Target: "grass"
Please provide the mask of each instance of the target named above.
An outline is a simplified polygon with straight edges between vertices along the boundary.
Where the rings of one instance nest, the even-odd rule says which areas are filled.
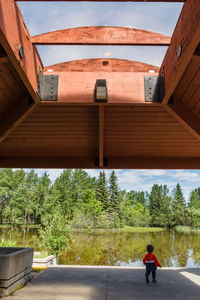
[[[47,252],[34,252],[34,258],[44,258],[48,256],[49,256]]]
[[[159,232],[167,230],[165,229],[167,228],[155,227],[137,227],[129,226],[125,226],[122,228],[104,229],[72,229],[72,232],[94,232],[99,233],[114,232],[118,233],[122,232],[124,233],[145,232]]]
[[[124,226],[124,228],[120,229],[120,232],[159,232],[167,230],[165,229],[167,228],[155,227],[136,227],[128,226]]]
[[[188,233],[188,234],[192,232],[200,233],[200,228],[198,227],[194,227],[186,226],[178,225],[176,226],[172,229],[175,229],[173,230],[179,233]]]
[[[15,241],[2,239],[0,242],[0,247],[19,247],[17,243]]]
[[[32,224],[24,225],[22,224],[18,226],[21,228],[40,228],[40,225],[38,224]],[[0,229],[6,229],[14,227],[12,226],[14,225],[6,224],[0,224]]]

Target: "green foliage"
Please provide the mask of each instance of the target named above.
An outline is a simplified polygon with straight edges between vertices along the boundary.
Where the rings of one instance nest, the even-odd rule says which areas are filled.
[[[11,240],[7,240],[3,239],[0,241],[0,247],[19,247],[19,246],[16,241]]]
[[[172,220],[171,202],[172,200],[170,196],[169,197],[169,192],[166,185],[163,185],[165,186],[155,184],[154,186],[153,184],[152,190],[149,196],[149,208],[151,217],[151,221],[150,225],[153,226],[171,227],[173,225]]]
[[[186,222],[186,204],[180,184],[178,183],[173,191],[173,202],[172,206],[173,212],[173,221],[174,225],[184,225]]]
[[[158,226],[170,228],[174,225],[186,225],[196,227],[200,227],[200,187],[191,192],[189,203],[187,207],[182,191],[181,186],[177,184],[171,196],[166,185],[153,185],[150,194],[141,190],[140,192],[132,190],[129,192],[119,190],[118,181],[115,171],[112,171],[108,180],[107,180],[105,171],[100,171],[98,179],[90,177],[85,170],[74,170],[68,169],[63,171],[61,175],[52,184],[46,172],[40,178],[33,170],[26,172],[23,170],[0,169],[0,225],[5,224],[9,224],[12,226],[24,226],[42,224],[42,228],[48,232],[50,224],[46,224],[45,219],[54,219],[58,211],[61,219],[75,229],[118,228],[125,226],[145,227],[152,226]]]
[[[35,236],[34,237],[33,239],[36,245],[38,245],[41,250],[45,251],[49,254],[57,254],[69,248],[69,229],[65,218],[59,211],[55,211],[53,215],[47,215],[42,217],[42,225],[43,225],[39,230],[39,237]]]

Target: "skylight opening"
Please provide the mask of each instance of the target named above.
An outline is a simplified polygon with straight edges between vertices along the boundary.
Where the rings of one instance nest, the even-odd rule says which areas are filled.
[[[18,4],[21,10],[27,26],[31,35],[32,36],[52,31],[63,29],[90,26],[113,26],[134,28],[152,31],[171,36],[176,25],[183,4],[179,3],[150,3],[114,2],[61,2],[19,2]],[[160,66],[168,47],[162,47],[110,46],[37,46],[39,52],[44,65],[49,65],[56,64],[60,62],[80,59],[97,58],[115,58],[133,60],[138,60],[142,62]]]

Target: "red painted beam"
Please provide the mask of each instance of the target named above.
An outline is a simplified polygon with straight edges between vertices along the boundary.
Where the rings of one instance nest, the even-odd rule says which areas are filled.
[[[45,67],[43,74],[46,75],[59,75],[58,96],[57,103],[86,104],[94,104],[94,92],[95,84],[97,79],[106,79],[108,91],[108,104],[131,104],[135,103],[140,104],[145,102],[144,81],[144,76],[154,76],[158,75],[159,68],[157,67],[142,63],[117,59],[94,59],[90,60],[83,60],[72,62],[59,64],[54,66]]]
[[[168,2],[175,3],[183,3],[187,1],[188,0],[87,0],[89,2],[165,2],[170,3]],[[84,2],[85,0],[16,0],[14,1],[21,2]]]
[[[171,43],[165,56],[163,63],[161,67],[160,73],[165,76],[165,96],[163,99],[163,104],[167,104],[171,96],[174,92],[180,80],[187,68],[200,41],[200,4],[199,0],[188,0],[184,5],[177,24],[173,35],[171,39]]]
[[[0,0],[0,43],[4,49],[7,55],[9,60],[12,64],[21,79],[29,92],[36,103],[39,103],[39,98],[36,93],[37,89],[37,76],[39,67],[43,67],[39,56],[36,47],[32,44],[30,35],[24,21],[20,11],[17,5],[14,0]],[[19,47],[23,48],[23,55],[20,56]]]
[[[95,27],[84,27],[68,29],[60,30],[46,33],[32,37],[32,43],[36,45],[129,45],[127,46],[135,45],[142,46],[140,45],[152,46],[150,45],[159,46],[169,46],[171,38],[165,35],[149,31],[132,28],[119,27],[101,26],[97,26]]]
[[[177,2],[182,3],[188,1],[186,0],[88,0],[86,1],[94,2],[169,2]],[[23,2],[74,2],[72,1],[79,2],[84,1],[86,0],[16,0],[14,1]]]

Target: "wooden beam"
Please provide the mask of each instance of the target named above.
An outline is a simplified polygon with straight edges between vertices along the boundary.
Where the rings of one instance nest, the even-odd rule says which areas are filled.
[[[52,71],[53,72],[129,72],[158,73],[160,69],[156,66],[136,61],[132,61],[123,59],[110,59],[105,58],[103,59],[86,59],[70,61],[48,66],[43,69],[43,72],[50,75]]]
[[[170,114],[186,128],[193,136],[199,140],[200,140],[200,123],[199,119],[196,118],[190,110],[190,109],[186,107],[184,103],[180,102],[179,100],[175,100],[173,105],[168,104],[168,105],[163,106]]]
[[[31,168],[41,168],[39,167],[48,168],[82,168],[80,169],[86,168],[93,169],[98,168],[100,167],[95,167],[95,158],[89,157],[48,157],[44,155],[44,157],[29,157],[27,154],[27,157],[0,157],[0,168],[28,168],[28,166]]]
[[[171,96],[174,92],[190,61],[200,41],[200,9],[199,0],[189,0],[184,5],[177,24],[173,35],[171,40],[171,44],[166,54],[159,73],[165,77],[165,95],[163,99],[163,104],[167,104]]]
[[[103,105],[99,105],[99,167],[102,168],[104,167],[104,107]]]
[[[12,110],[8,111],[6,116],[5,114],[2,119],[0,119],[1,128],[0,129],[0,143],[7,138],[8,135],[25,119],[35,108],[37,106],[34,102],[30,97],[28,94],[25,98],[17,102],[15,106],[13,106]]]
[[[10,157],[0,157],[0,168],[75,168],[98,169],[99,167],[95,165],[95,159],[91,157],[49,157],[45,156],[41,157],[29,157],[27,153],[26,157],[22,156]],[[110,169],[173,169],[200,169],[200,157],[191,158],[187,157],[178,157],[174,158],[170,157],[151,158],[145,157],[129,157],[125,158],[119,157],[113,158],[108,158],[108,166],[104,167]]]
[[[178,157],[174,158],[168,157],[162,158],[156,158],[150,157],[152,158],[142,157],[131,157],[125,158],[117,157],[115,158],[109,158],[108,161],[108,167],[106,168],[117,169],[200,169],[200,157],[192,158]]]
[[[152,76],[158,73],[127,72],[64,72],[56,73],[52,72],[51,74],[59,75],[58,96],[57,103],[74,104],[78,103],[82,105],[83,104],[95,104],[94,91],[96,79],[106,79],[107,84],[108,88],[108,100],[107,104],[145,104],[144,80],[144,76]]]
[[[95,84],[97,79],[106,79],[108,88],[108,104],[145,103],[144,80],[144,76],[157,76],[159,68],[157,67],[141,63],[122,60],[110,59],[94,59],[90,60],[84,60],[60,64],[53,66],[45,67],[43,74],[46,75],[59,75],[58,96],[57,103],[66,103],[74,104],[78,103],[83,104],[94,104],[94,92]]]
[[[31,40],[33,44],[38,45],[125,45],[130,46],[134,45],[143,46],[141,45],[150,46],[169,46],[171,38],[168,36],[153,32],[149,31],[132,28],[119,27],[103,26],[98,26],[94,27],[84,27],[68,29],[61,30],[50,32],[35,36],[33,36]]]
[[[39,103],[39,98],[37,94],[37,78],[39,67],[42,69],[41,61],[35,48],[32,44],[30,35],[24,21],[20,11],[17,5],[14,0],[0,0],[0,43],[5,51],[10,61],[29,92],[36,103]],[[19,51],[19,47],[23,48],[23,53]]]
[[[103,2],[101,1],[106,2],[167,2],[167,3],[171,2],[175,2],[179,3],[180,2],[182,3],[188,1],[186,0],[87,0],[90,2]],[[14,1],[23,2],[34,2],[32,1],[37,2],[67,2],[72,1],[72,2],[74,1],[79,2],[84,1],[86,0],[16,0]]]
[[[0,64],[3,64],[9,62],[9,58],[6,56],[2,57],[0,57]]]

